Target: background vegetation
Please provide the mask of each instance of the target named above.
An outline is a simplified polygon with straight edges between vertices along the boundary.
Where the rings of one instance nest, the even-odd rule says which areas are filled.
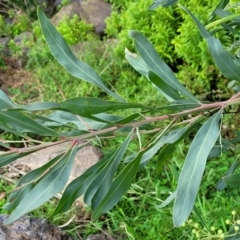
[[[116,37],[119,41],[115,47],[106,48],[103,55],[90,50],[85,54],[79,54],[81,60],[88,63],[97,71],[110,87],[114,89],[129,102],[138,102],[156,105],[164,99],[154,91],[150,83],[132,69],[124,58],[124,47],[133,50],[133,44],[128,35],[128,29],[140,30],[154,45],[158,52],[171,67],[178,77],[187,88],[204,100],[223,100],[232,91],[219,83],[224,81],[224,77],[216,69],[211,59],[205,44],[193,22],[186,13],[174,7],[168,8],[159,8],[155,11],[146,11],[152,1],[137,0],[133,1],[112,1],[113,7],[113,13],[107,21],[106,35],[103,42]],[[117,232],[122,231],[131,239],[194,239],[207,237],[211,240],[215,235],[220,238],[222,233],[228,231],[232,223],[237,221],[239,214],[239,191],[230,188],[222,192],[216,192],[213,183],[217,182],[228,169],[236,154],[224,154],[220,158],[211,160],[205,172],[202,186],[198,196],[197,205],[201,215],[211,230],[212,236],[202,226],[197,214],[193,214],[184,227],[178,228],[172,228],[171,211],[171,205],[163,210],[156,207],[163,201],[176,186],[178,175],[187,151],[187,141],[178,145],[177,152],[172,157],[167,167],[159,173],[155,167],[157,157],[144,169],[139,172],[135,181],[128,193],[116,207],[100,221],[96,223],[87,222],[81,230],[83,234],[87,235],[102,228]],[[85,82],[80,82],[68,74],[54,59],[47,47],[40,31],[39,22],[30,20],[29,12],[21,10],[16,17],[16,9],[9,10],[0,16],[0,35],[13,38],[25,30],[33,32],[34,38],[27,43],[29,50],[26,59],[26,65],[25,70],[31,74],[31,81],[26,83],[19,88],[8,89],[10,93],[16,102],[20,103],[38,101],[58,101],[68,97],[85,96],[100,97],[104,99],[110,99],[105,93]],[[69,44],[73,45],[80,41],[92,41],[98,45],[99,38],[93,34],[93,28],[75,17],[71,19],[65,19],[58,28]],[[212,11],[219,1],[215,0],[211,1],[183,0],[180,2],[187,7],[204,23],[208,17],[208,13]],[[237,39],[225,32],[221,32],[218,36],[226,47],[231,47]],[[39,216],[46,217],[53,206],[49,204],[32,214]],[[14,55],[21,56],[22,49],[17,46],[11,40],[10,47]],[[235,128],[230,117],[225,131],[229,134]],[[106,141],[102,143],[110,149],[118,142],[112,141]],[[49,219],[55,223],[63,224],[66,218],[60,215],[60,219]],[[5,60],[0,59],[1,69],[11,68]],[[78,226],[73,223],[67,226],[67,230],[73,233]],[[14,17],[18,24],[7,24],[6,17]],[[2,180],[2,190],[9,190],[9,183]],[[3,138],[14,139],[13,135],[3,134]],[[238,11],[234,7],[231,11]],[[4,199],[0,202],[4,204]]]

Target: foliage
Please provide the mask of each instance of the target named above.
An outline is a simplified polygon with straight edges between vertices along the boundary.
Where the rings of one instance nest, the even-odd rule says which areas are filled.
[[[54,5],[55,1],[53,0],[46,1],[38,0],[23,0],[25,1],[19,0],[3,0],[0,2],[0,6],[3,10],[4,8],[3,12],[8,12],[6,11],[14,9],[14,11],[20,11],[22,12],[29,17],[29,19],[34,20],[38,19],[37,18],[36,10],[38,5],[42,6],[41,7],[49,17],[53,15],[55,6]]]
[[[128,33],[125,26],[128,26],[128,29],[141,29],[141,31],[153,44],[160,55],[176,73],[180,81],[193,93],[200,96],[204,99],[213,100],[217,89],[226,94],[224,84],[219,84],[219,81],[215,81],[216,78],[225,80],[214,67],[214,64],[207,50],[206,45],[190,18],[185,12],[174,6],[167,8],[159,8],[154,11],[146,11],[151,2],[150,0],[146,1],[142,0],[138,1],[122,1],[119,5],[119,1],[113,0],[113,4],[115,4],[115,10],[111,15],[107,22],[107,27],[106,31],[109,36],[120,38],[120,43],[117,49],[117,55],[123,56],[125,46],[132,51],[134,46],[128,37]],[[179,2],[190,9],[201,22],[207,23],[208,14],[218,2],[218,0],[210,1],[198,1],[194,0],[186,1],[183,0]],[[229,46],[233,40],[233,36],[224,31],[218,32],[218,37],[224,45]]]
[[[21,14],[17,12],[14,10],[9,10],[8,13],[9,18],[11,18],[13,22],[13,25],[10,21],[10,23],[8,23],[5,21],[5,17],[2,15],[0,15],[0,36],[7,36],[13,38],[23,32],[29,30],[31,26],[31,22],[27,15],[25,14]]]
[[[68,19],[66,18],[60,21],[59,25],[58,25],[57,29],[61,34],[62,35],[69,45],[73,45],[81,41],[85,41],[94,39],[94,34],[90,32],[93,32],[93,26],[90,24],[85,23],[85,22],[80,20],[78,16],[76,14],[74,15],[73,15],[72,19]]]
[[[83,44],[83,50],[76,54],[78,58],[87,63],[94,68],[105,81],[105,83],[118,90],[119,95],[123,96],[128,101],[142,101],[145,103],[154,103],[157,98],[163,99],[160,94],[155,95],[155,92],[150,83],[146,83],[144,77],[137,75],[134,69],[129,64],[113,54],[114,45],[107,42],[103,42],[94,37],[94,40],[90,40],[87,44],[83,43],[77,44],[81,47]],[[32,45],[28,54],[27,69],[34,70],[35,76],[38,81],[34,84],[38,85],[40,101],[59,101],[64,98],[77,97],[79,96],[108,98],[107,94],[86,82],[79,83],[78,79],[72,76],[57,64],[56,60],[52,56],[42,37],[39,24],[35,23],[33,29],[36,41]],[[22,102],[31,99],[26,90],[20,97]],[[92,39],[91,31],[87,38]],[[132,86],[129,90],[124,87],[130,85]],[[145,88],[141,88],[142,84],[145,84]],[[74,41],[75,37],[69,40]],[[142,99],[143,94],[146,98]]]
[[[53,58],[49,49],[45,42],[43,37],[41,33],[41,29],[38,22],[33,22],[33,32],[36,40],[30,43],[31,48],[29,49],[26,69],[30,70],[34,69],[34,71],[38,80],[39,81],[34,84],[42,86],[38,87],[39,91],[38,95],[41,97],[40,100],[60,100],[64,96],[68,98],[79,94],[81,88],[81,92],[86,95],[89,90],[89,85],[85,86],[77,84],[74,84],[74,78],[69,74],[61,68],[56,67],[58,62]],[[64,18],[59,24],[57,28],[58,30],[63,36],[69,45],[74,45],[75,43],[87,41],[94,41],[98,39],[92,32],[93,29],[91,25],[78,20],[80,19],[76,15],[71,19]],[[26,91],[26,95],[22,96],[22,101],[30,98]],[[60,90],[64,95],[58,95]],[[94,61],[98,60],[95,55]],[[83,91],[84,88],[87,91]]]
[[[116,147],[108,151],[104,158],[67,186],[60,201],[54,211],[53,215],[67,211],[78,197],[84,194],[84,200],[93,210],[92,218],[96,219],[116,205],[123,195],[127,191],[137,172],[148,164],[156,156],[158,160],[155,164],[159,174],[168,165],[168,161],[179,142],[193,139],[191,143],[184,163],[171,170],[177,179],[176,190],[171,188],[171,195],[157,208],[160,209],[174,200],[173,213],[173,222],[175,226],[179,227],[186,222],[192,211],[198,216],[203,225],[206,225],[198,211],[199,203],[195,204],[200,185],[206,166],[207,160],[221,156],[222,152],[236,150],[239,142],[239,135],[238,131],[233,131],[230,136],[223,136],[224,114],[231,114],[230,108],[235,110],[239,103],[239,92],[235,92],[224,101],[211,103],[201,101],[181,84],[171,69],[160,57],[149,40],[139,32],[131,30],[129,35],[133,40],[139,56],[126,49],[125,54],[127,60],[132,67],[146,78],[147,82],[153,85],[156,91],[164,96],[168,104],[164,105],[160,99],[156,104],[130,103],[108,88],[100,76],[87,64],[77,59],[66,42],[53,26],[42,11],[38,8],[38,14],[43,34],[52,54],[61,65],[72,75],[98,87],[109,95],[109,100],[85,97],[80,97],[68,99],[58,102],[42,102],[25,105],[17,105],[0,90],[1,121],[0,128],[25,138],[25,133],[30,133],[58,138],[58,141],[34,145],[34,139],[27,139],[32,141],[32,145],[17,149],[12,149],[1,155],[0,167],[8,164],[20,157],[49,146],[64,142],[73,142],[68,151],[54,158],[45,165],[27,174],[18,182],[16,190],[9,197],[9,202],[4,209],[14,209],[7,223],[13,222],[22,215],[40,206],[62,189],[67,181],[75,154],[80,149],[92,139],[96,138],[101,141],[101,137],[122,137],[126,138]],[[206,46],[219,70],[224,77],[237,82],[240,81],[239,59],[233,54],[227,51],[216,36],[219,31],[228,31],[232,34],[236,34],[239,14],[223,11],[229,1],[221,1],[220,5],[213,11],[210,19],[204,25],[185,7],[178,4],[179,9],[189,14],[205,41]],[[239,187],[238,173],[234,173],[240,164],[238,158],[216,186],[218,190],[223,190],[227,184],[234,187]],[[127,151],[132,142],[139,145],[135,152]],[[44,117],[39,117],[39,111],[53,111],[53,113]],[[163,1],[156,0],[151,8],[161,5]],[[238,223],[234,221],[230,234],[235,230]],[[65,127],[59,132],[56,126]],[[150,138],[144,138],[144,134],[150,134]],[[76,120],[76,115],[81,118]],[[176,1],[168,1],[169,4]],[[180,173],[175,169],[181,169]]]

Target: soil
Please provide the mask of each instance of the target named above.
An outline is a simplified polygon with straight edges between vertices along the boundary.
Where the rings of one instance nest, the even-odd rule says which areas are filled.
[[[0,67],[0,87],[5,93],[9,94],[9,93],[8,89],[11,88],[15,89],[16,88],[22,89],[25,84],[30,84],[33,78],[31,73],[23,69],[22,63],[22,59],[11,56],[5,57],[7,56],[3,57],[4,64],[5,66],[4,67]]]

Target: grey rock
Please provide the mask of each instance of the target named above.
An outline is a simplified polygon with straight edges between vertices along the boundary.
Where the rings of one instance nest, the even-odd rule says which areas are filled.
[[[6,240],[6,235],[2,230],[0,227],[0,240]]]
[[[26,32],[23,32],[14,38],[14,42],[15,42],[17,46],[25,47],[25,42],[29,40],[33,41],[31,40],[33,40],[33,33],[29,31],[24,31]]]
[[[10,54],[8,53],[10,53],[8,48],[8,44],[10,40],[10,38],[8,37],[1,37],[0,40],[0,54],[6,56]]]
[[[108,16],[110,16],[111,10],[111,4],[107,3],[102,0],[88,0],[86,1],[75,1],[61,8],[59,12],[54,15],[50,21],[54,24],[52,25],[58,26],[60,21],[64,19],[64,17],[68,17],[70,20],[75,14],[80,17],[79,18],[88,23],[93,25],[95,30],[96,34],[100,35],[104,34],[104,31],[106,27],[106,25],[105,21]]]
[[[51,21],[54,26],[58,26],[60,22],[61,21],[66,17],[68,17],[70,20],[75,14],[80,17],[84,15],[83,9],[79,1],[75,1],[61,8],[59,12],[54,15],[51,19]]]
[[[67,150],[68,150],[71,145],[71,143],[63,143],[58,145],[46,148],[33,153],[17,160],[14,164],[15,166],[21,164],[21,165],[25,165],[31,169],[32,170],[33,170],[40,167],[58,155],[59,155]],[[76,155],[75,159],[70,176],[69,181],[70,182],[83,173],[90,167],[96,163],[103,157],[103,153],[100,149],[96,147],[91,145],[86,145],[88,146],[83,147]]]
[[[63,0],[55,0],[54,5],[55,6],[60,6],[58,5],[62,4]],[[69,0],[69,4],[75,2],[80,2],[83,0]]]
[[[8,56],[8,61],[10,61],[14,69],[15,68],[20,68],[24,67],[25,63],[26,63],[27,55],[29,49],[27,46],[27,41],[32,41],[33,43],[33,33],[26,31],[27,32],[23,32],[17,36],[13,39],[16,45],[16,46],[20,47],[21,51],[21,55],[18,55],[14,54],[8,47],[7,49],[9,57]]]
[[[14,38],[14,41],[16,45],[22,48],[22,53],[25,57],[27,53],[29,48],[28,48],[26,44],[28,41],[33,42],[34,38],[33,33],[28,31],[24,31],[26,32],[23,32]]]
[[[63,143],[58,145],[46,148],[38,151],[19,159],[12,164],[16,167],[23,166],[27,169],[33,170],[40,167],[58,155],[68,150],[72,143]],[[77,152],[73,165],[71,173],[66,186],[72,181],[76,178],[81,175],[90,167],[99,161],[103,157],[103,153],[100,149],[96,147],[91,145],[87,145]],[[75,204],[78,208],[82,208],[84,213],[84,207],[85,205],[83,201],[83,197],[81,197],[76,200]],[[16,177],[13,172],[10,172],[8,177]]]
[[[103,35],[106,27],[106,23],[105,22],[106,18],[110,16],[111,12],[111,4],[107,3],[102,0],[88,0],[82,2],[81,5],[83,9],[80,14],[81,19],[82,19],[89,23],[93,24],[95,31],[95,33],[99,35]]]
[[[0,240],[71,240],[73,239],[69,236],[59,228],[51,224],[50,224],[42,219],[37,218],[33,218],[26,216],[21,217],[21,218],[13,223],[8,225],[4,225],[4,221],[8,219],[8,215],[1,214],[0,216]]]

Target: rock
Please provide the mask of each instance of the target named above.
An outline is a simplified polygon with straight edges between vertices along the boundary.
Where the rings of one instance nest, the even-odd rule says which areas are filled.
[[[7,215],[1,214],[0,217],[0,240],[55,240],[72,240],[72,238],[65,233],[59,228],[53,225],[42,219],[37,218],[33,218],[25,216],[22,217],[18,220],[13,223],[8,225],[3,225],[4,221],[9,217]]]
[[[23,32],[14,38],[15,45],[20,48],[20,55],[17,53],[12,52],[11,49],[8,48],[8,55],[10,55],[10,57],[8,57],[8,62],[9,60],[12,64],[12,67],[16,69],[23,68],[24,64],[26,63],[27,55],[29,49],[27,46],[27,41],[29,41],[33,42],[34,36],[33,38],[33,33],[26,31],[27,32]]]
[[[68,17],[70,20],[75,14],[81,18],[81,16],[84,16],[83,8],[82,7],[80,3],[81,2],[75,1],[77,2],[73,2],[61,8],[59,12],[54,15],[51,19],[51,21],[54,26],[58,26],[60,22],[60,21],[64,19],[64,17]]]
[[[29,172],[27,171],[33,170],[40,167],[58,155],[68,150],[72,143],[63,143],[58,145],[46,148],[33,153],[19,159],[15,161],[12,165],[16,168],[24,172]],[[72,181],[76,178],[81,175],[90,167],[99,161],[103,157],[103,153],[100,149],[96,147],[91,145],[87,145],[82,148],[76,155],[73,165],[71,173],[66,186]],[[83,200],[83,195],[75,201],[75,206],[83,211],[80,212],[84,215],[88,213],[85,210],[85,204]],[[5,174],[8,178],[14,178],[19,177],[20,173],[18,172],[11,171]]]
[[[63,143],[58,145],[50,147],[40,150],[22,158],[21,158],[14,162],[14,166],[21,165],[25,165],[31,169],[35,169],[42,166],[55,157],[60,154],[64,152],[70,147],[71,143]],[[88,145],[84,147],[76,154],[75,160],[73,164],[72,170],[69,178],[69,182],[73,180],[84,172],[90,167],[96,163],[103,157],[103,153],[100,149],[96,147],[91,145]]]
[[[23,32],[14,38],[14,41],[16,45],[22,48],[23,48],[23,53],[25,54],[28,48],[26,46],[26,42],[29,41],[33,42],[34,37],[32,32],[28,31],[24,31],[26,32]]]
[[[106,18],[110,16],[111,12],[111,4],[109,3],[107,3],[102,0],[89,0],[81,2],[81,5],[83,9],[80,14],[81,19],[82,19],[87,22],[93,24],[95,31],[95,33],[99,35],[103,35],[106,27],[106,23],[105,22]]]
[[[62,7],[59,12],[54,15],[51,20],[54,26],[58,26],[59,22],[65,17],[72,18],[74,14],[78,15],[80,19],[81,19],[88,23],[93,25],[95,30],[95,33],[99,35],[103,35],[106,27],[106,25],[105,21],[108,16],[110,16],[111,10],[111,4],[107,3],[102,0],[89,0],[85,1],[76,1],[71,3],[66,6]]]
[[[8,42],[9,44],[10,38],[8,37],[1,37],[0,40],[0,47],[1,45],[0,51],[0,55],[4,55],[5,56],[9,55]]]
[[[65,1],[61,0],[55,0],[54,5],[56,7],[62,4],[64,5],[63,2]],[[68,0],[68,4],[75,2],[80,2],[83,0]]]

